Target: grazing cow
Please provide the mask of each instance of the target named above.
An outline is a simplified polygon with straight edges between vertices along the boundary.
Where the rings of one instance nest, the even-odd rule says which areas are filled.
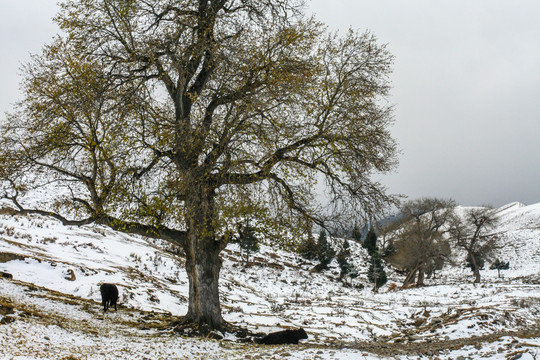
[[[298,344],[299,340],[308,338],[307,334],[303,328],[301,328],[294,330],[285,330],[271,333],[256,341],[261,344],[273,345],[280,344]]]
[[[106,312],[108,308],[114,306],[115,311],[117,311],[118,289],[116,285],[107,283],[105,283],[100,286],[100,290],[102,299],[102,303],[104,308],[104,312]]]

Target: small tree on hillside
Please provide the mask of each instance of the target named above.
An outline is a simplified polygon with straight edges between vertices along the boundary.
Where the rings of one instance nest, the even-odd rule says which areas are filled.
[[[301,242],[298,248],[298,251],[302,257],[308,260],[313,260],[317,259],[317,243],[313,235],[312,228],[312,223],[309,221],[307,221],[306,232],[307,233],[305,237]]]
[[[424,286],[424,276],[432,271],[432,269],[440,267],[449,254],[449,250],[448,241],[442,236],[442,232],[438,231],[433,232],[423,223],[412,222],[405,226],[395,243],[396,251],[389,259],[392,264],[398,268],[406,271],[406,277],[403,283],[403,287],[408,287],[416,281],[416,286]],[[434,265],[435,261],[440,265]]]
[[[371,257],[370,264],[368,271],[368,280],[374,284],[373,291],[375,292],[387,282],[387,275],[385,271],[383,263],[377,251],[375,251]]]
[[[246,256],[245,262],[248,263],[249,261],[249,257],[250,253],[259,251],[259,241],[255,233],[255,229],[248,223],[243,226],[239,232],[239,240],[240,248],[242,249]]]
[[[497,269],[498,271],[498,278],[502,277],[501,276],[500,271],[509,269],[509,262],[505,262],[500,260],[497,258],[492,264],[490,267],[491,270]]]
[[[352,231],[352,235],[351,236],[354,242],[361,243],[362,241],[362,233],[358,227],[359,226],[355,225]]]
[[[365,239],[362,243],[362,246],[368,251],[368,255],[369,254],[372,256],[375,251],[377,251],[377,235],[372,227],[370,229],[367,234]]]
[[[349,262],[350,256],[350,246],[347,240],[344,241],[340,250],[336,257],[336,259],[340,268],[340,279],[342,279],[348,275],[355,277],[358,275],[354,276],[356,272],[354,266]]]
[[[317,244],[313,236],[309,236],[300,244],[299,251],[300,255],[306,259],[309,260],[313,260],[317,259]]]
[[[328,266],[335,256],[335,252],[329,242],[328,243],[326,232],[323,230],[321,230],[317,243],[317,258],[319,262],[317,266],[317,270],[323,270],[328,269]]]
[[[498,222],[496,215],[493,210],[487,207],[473,208],[466,213],[464,218],[454,218],[450,227],[450,234],[457,247],[465,251],[475,278],[474,283],[479,283],[481,280],[480,271],[483,267],[483,263],[496,248],[496,237],[488,233]]]

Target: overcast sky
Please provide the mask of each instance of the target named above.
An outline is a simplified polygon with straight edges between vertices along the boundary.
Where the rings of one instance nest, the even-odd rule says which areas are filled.
[[[392,97],[388,100],[395,105],[395,124],[392,129],[401,151],[399,166],[395,173],[381,179],[392,193],[401,193],[412,199],[425,196],[452,198],[462,205],[490,204],[498,206],[515,201],[531,204],[540,202],[540,0],[311,0],[308,10],[332,29],[344,31],[351,27],[360,31],[370,30],[395,56]],[[0,0],[0,67],[2,74],[0,85],[0,111],[3,115],[19,97],[19,64],[29,59],[29,53],[36,53],[58,31],[51,19],[57,11],[56,0]]]

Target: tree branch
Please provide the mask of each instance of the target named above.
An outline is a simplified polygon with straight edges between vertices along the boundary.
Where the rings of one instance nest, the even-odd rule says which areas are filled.
[[[69,219],[55,212],[36,209],[28,209],[23,207],[17,199],[19,193],[15,188],[15,193],[12,197],[6,193],[2,197],[12,202],[16,208],[15,213],[23,215],[34,214],[41,215],[47,217],[51,217],[59,221],[66,226],[79,226],[88,225],[93,223],[106,226],[114,230],[125,233],[146,236],[146,237],[162,239],[180,246],[184,246],[187,236],[187,232],[168,228],[164,226],[152,226],[123,220],[104,214],[102,215],[94,214],[86,218],[78,220]],[[89,206],[87,202],[82,199],[82,202]],[[81,201],[81,199],[73,199],[77,201]]]
[[[286,159],[286,154],[292,151],[297,150],[302,147],[311,144],[320,138],[321,132],[319,131],[316,135],[301,139],[291,144],[278,149],[264,161],[264,163],[260,165],[261,170],[256,172],[243,174],[239,173],[220,174],[216,175],[216,182],[219,186],[227,184],[230,185],[245,185],[265,180],[270,178],[273,167],[282,161]],[[288,158],[289,162],[292,158]]]
[[[285,199],[288,203],[289,208],[297,212],[307,219],[318,225],[323,228],[331,232],[327,227],[324,221],[319,218],[314,216],[306,209],[301,205],[297,203],[295,194],[297,193],[287,184],[287,182],[275,174],[271,173],[268,178],[279,184],[285,193]]]

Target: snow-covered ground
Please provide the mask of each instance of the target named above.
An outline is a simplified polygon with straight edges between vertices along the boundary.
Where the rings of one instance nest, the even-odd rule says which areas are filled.
[[[131,236],[98,226],[69,227],[45,217],[0,215],[0,270],[13,275],[13,280],[0,278],[0,358],[16,359],[335,359],[417,358],[421,356],[444,359],[472,358],[515,359],[540,359],[540,204],[527,206],[516,203],[498,209],[500,223],[497,229],[502,246],[497,255],[501,260],[510,262],[510,270],[502,271],[500,279],[496,270],[482,270],[482,284],[473,286],[470,269],[448,267],[437,273],[436,279],[426,279],[427,287],[406,290],[388,291],[389,285],[402,283],[402,277],[390,271],[389,282],[375,295],[364,276],[368,266],[366,253],[359,244],[350,243],[355,265],[362,274],[350,287],[339,281],[336,267],[322,273],[312,271],[315,264],[305,261],[295,254],[263,245],[259,253],[252,255],[249,266],[244,265],[237,245],[231,244],[223,253],[224,264],[220,279],[221,299],[225,320],[254,332],[268,332],[290,327],[304,327],[310,337],[299,346],[266,346],[243,343],[230,334],[220,341],[184,337],[165,325],[186,312],[188,287],[183,258],[174,254],[166,243],[137,236]],[[102,314],[98,285],[102,282],[117,283],[120,289],[120,310],[116,313]]]

